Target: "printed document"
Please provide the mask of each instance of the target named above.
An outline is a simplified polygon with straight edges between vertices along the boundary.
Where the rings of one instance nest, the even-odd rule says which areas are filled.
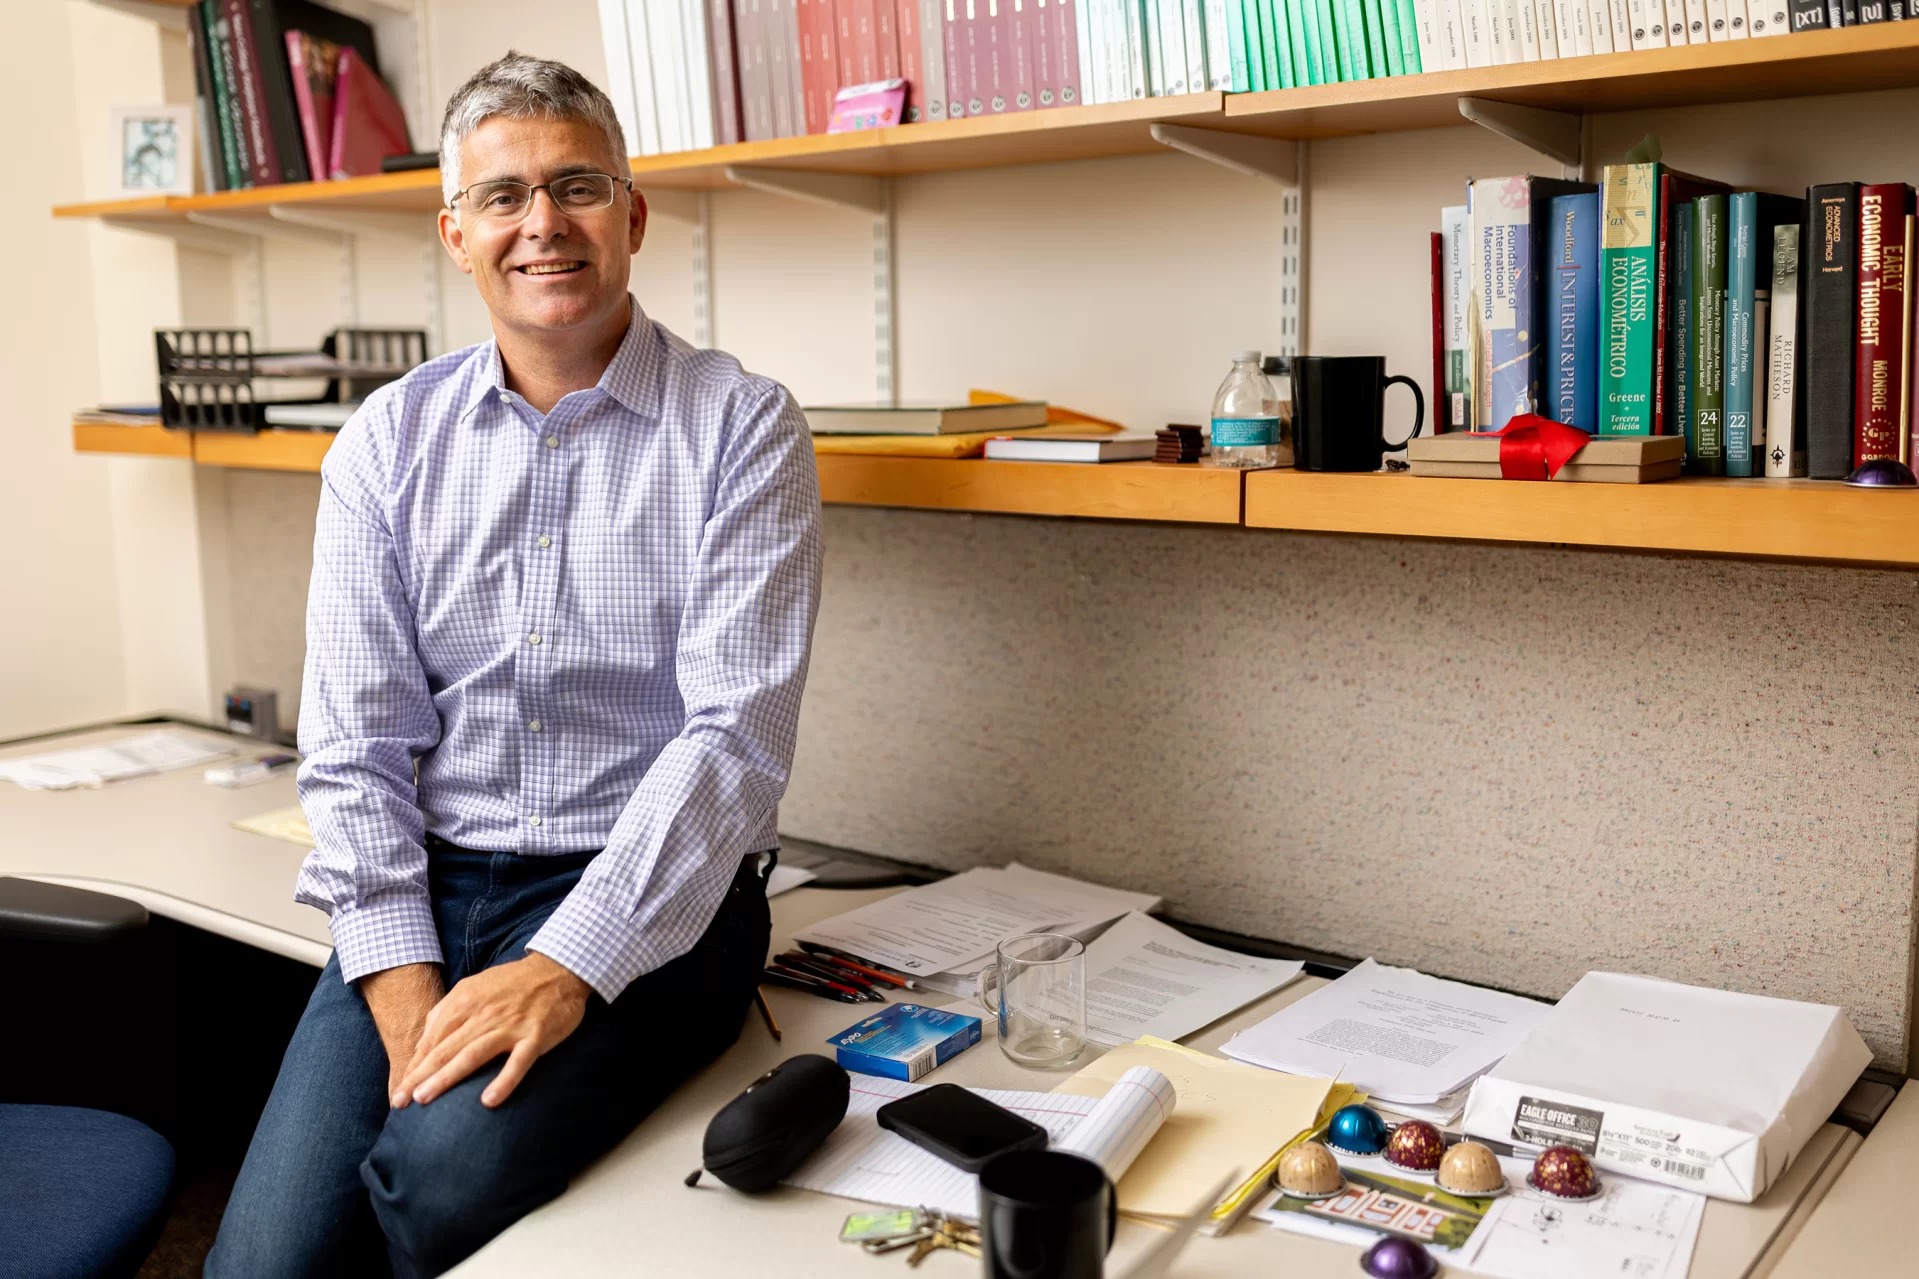
[[[1201,943],[1139,912],[1129,912],[1088,945],[1086,959],[1087,1038],[1108,1047],[1149,1036],[1177,1040],[1294,981],[1303,971],[1303,963],[1244,955]]]
[[[1504,1057],[1551,1008],[1543,1003],[1368,961],[1235,1037],[1221,1051],[1239,1060],[1291,1073],[1336,1077],[1352,1083],[1389,1108],[1396,1102],[1428,1107],[1450,1099]]]
[[[1625,1275],[1637,1279],[1685,1279],[1703,1219],[1704,1195],[1616,1175],[1603,1176],[1601,1197],[1589,1203],[1556,1203],[1523,1187],[1524,1161],[1502,1159],[1510,1183],[1523,1188],[1497,1201],[1458,1255],[1459,1267],[1499,1279],[1607,1279]]]
[[[1008,937],[1037,932],[1083,933],[1103,925],[1134,909],[1151,909],[1160,899],[1148,894],[1129,893],[1013,865],[1002,869],[978,868],[877,901],[812,925],[796,934],[796,940],[828,946],[912,975],[978,971],[992,957],[999,942]]]
[[[234,754],[235,747],[178,731],[160,730],[97,746],[0,761],[0,780],[10,780],[27,789],[65,789],[100,786],[112,781],[199,764]]]

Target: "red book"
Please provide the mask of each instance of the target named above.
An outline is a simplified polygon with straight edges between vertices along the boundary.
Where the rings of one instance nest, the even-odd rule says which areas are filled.
[[[1658,187],[1654,293],[1654,332],[1653,435],[1673,433],[1665,414],[1672,398],[1668,393],[1668,315],[1670,303],[1669,247],[1677,206],[1703,195],[1727,192],[1731,189],[1724,184],[1693,177],[1661,168]]]
[[[1073,6],[1083,0],[1037,0],[1043,11],[1050,11],[1051,16],[1047,20],[1051,36],[1051,47],[1054,51],[1054,86],[1057,96],[1055,105],[1078,105],[1082,99],[1076,21]],[[1048,105],[1044,100],[1043,85],[1041,106]]]
[[[309,170],[314,180],[324,180],[331,151],[331,134],[334,98],[340,48],[330,41],[309,36],[299,31],[287,31],[284,36],[292,79],[296,109],[300,121]]]
[[[841,84],[833,0],[797,0],[802,82],[805,107],[805,132],[811,134],[825,133],[829,124],[834,98]]]
[[[1919,396],[1919,272],[1915,265],[1915,254],[1919,249],[1914,237],[1919,231],[1919,209],[1908,216],[1904,242],[1906,312],[1906,332],[1908,352],[1905,409],[1909,441],[1900,456],[1909,466],[1919,455],[1919,413],[1913,413],[1915,396]]]
[[[939,0],[946,13],[944,40],[946,47],[946,119],[966,119],[973,90],[973,68],[967,59],[970,47],[967,35],[967,7],[974,0]]]
[[[928,117],[924,107],[923,33],[920,26],[918,0],[896,0],[895,9],[900,61],[899,77],[906,81],[906,94],[902,119],[907,122],[916,122]]]
[[[1439,404],[1445,393],[1445,329],[1443,235],[1434,231],[1430,236],[1432,366],[1433,376],[1431,395],[1435,404]],[[1437,435],[1443,428],[1440,423],[1443,419],[1436,418],[1432,433]]]
[[[722,145],[742,141],[742,100],[738,73],[739,61],[731,0],[707,0],[706,11],[710,84],[714,102],[715,142]]]
[[[248,0],[223,0],[239,82],[237,89],[241,119],[247,135],[247,150],[251,165],[250,176],[254,185],[272,185],[282,181],[278,152],[268,115],[264,74],[258,58]]]
[[[1058,7],[1043,0],[1023,0],[1028,7],[1029,62],[1033,79],[1033,107],[1048,108],[1058,104],[1058,70],[1056,64],[1058,53],[1053,25]]]
[[[878,79],[879,54],[876,21],[878,0],[833,0],[837,17],[841,84],[845,86],[871,83]]]
[[[898,8],[896,0],[876,0],[875,14],[878,72],[876,79],[881,80],[901,78],[901,61],[900,38],[896,23]]]
[[[406,154],[412,150],[403,110],[380,78],[355,49],[343,49],[339,58],[328,177],[339,178],[381,173],[380,163],[386,156]]]
[[[1907,306],[1905,295],[1905,222],[1913,204],[1913,188],[1904,184],[1862,185],[1859,206],[1859,259],[1854,388],[1854,467],[1874,459],[1899,458],[1901,450],[1901,426],[1905,374]]]
[[[1015,79],[1012,55],[1014,39],[1012,0],[979,0],[975,21],[971,24],[976,46],[976,94],[986,100],[987,114],[1000,114],[1015,109],[1012,98]]]

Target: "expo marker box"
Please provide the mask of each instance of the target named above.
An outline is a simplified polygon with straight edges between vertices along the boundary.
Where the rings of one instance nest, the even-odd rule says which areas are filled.
[[[909,1081],[916,1080],[982,1039],[980,1018],[908,1003],[895,1003],[830,1038],[840,1065],[846,1070]]]

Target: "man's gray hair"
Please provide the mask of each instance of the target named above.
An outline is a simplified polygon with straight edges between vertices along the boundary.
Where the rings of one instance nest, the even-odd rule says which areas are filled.
[[[622,164],[615,176],[623,176],[627,152],[623,132],[609,97],[594,84],[565,64],[512,52],[480,69],[450,97],[443,119],[439,155],[443,192],[449,203],[461,188],[460,146],[487,118],[578,120],[594,125],[605,135],[611,154]]]

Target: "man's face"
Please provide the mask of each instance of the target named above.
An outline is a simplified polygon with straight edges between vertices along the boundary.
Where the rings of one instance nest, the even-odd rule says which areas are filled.
[[[644,234],[646,210],[643,199],[620,182],[609,207],[586,213],[564,210],[546,190],[537,191],[522,217],[488,217],[468,194],[439,216],[441,237],[460,270],[472,275],[495,323],[522,332],[565,332],[591,328],[625,311],[631,256],[638,251]],[[469,191],[481,183],[508,179],[536,187],[573,174],[592,172],[625,177],[626,160],[612,155],[604,137],[589,123],[567,120],[495,118],[487,119],[462,142],[460,183]]]

